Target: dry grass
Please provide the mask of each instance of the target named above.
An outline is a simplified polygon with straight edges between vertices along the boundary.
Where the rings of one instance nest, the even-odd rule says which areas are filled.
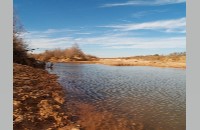
[[[165,56],[140,56],[130,57],[112,58],[101,58],[97,60],[93,61],[62,61],[64,62],[78,64],[102,64],[116,66],[149,66],[162,67],[179,68],[186,68],[186,56],[182,55],[176,55],[174,56],[169,55]]]
[[[99,63],[108,65],[119,66],[147,66],[164,67],[181,68],[186,68],[186,56],[137,56],[135,57],[117,58],[111,58],[105,59],[107,58],[101,59],[100,58]]]
[[[48,61],[53,62],[62,62],[66,63],[83,64],[101,64],[117,66],[149,66],[162,67],[181,68],[186,68],[186,53],[184,52],[180,53],[174,53],[167,55],[157,55],[159,54],[152,55],[140,56],[128,57],[110,58],[98,58],[94,56],[86,55],[85,54],[83,59],[81,56],[74,56],[73,58],[63,57],[59,57],[51,56]],[[46,55],[41,54],[42,56],[42,57]]]

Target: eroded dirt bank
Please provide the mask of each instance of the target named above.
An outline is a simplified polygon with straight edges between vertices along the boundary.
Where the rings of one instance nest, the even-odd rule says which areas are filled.
[[[45,70],[33,68],[29,66],[14,63],[13,66],[13,126],[15,130],[53,130],[57,129],[60,130],[74,130],[78,130],[82,128],[75,126],[73,120],[72,121],[73,114],[68,111],[64,106],[65,101],[64,97],[64,93],[61,86],[56,82],[57,76],[50,74]]]

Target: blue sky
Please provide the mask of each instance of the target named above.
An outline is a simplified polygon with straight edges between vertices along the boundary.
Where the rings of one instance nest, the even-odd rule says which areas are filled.
[[[173,52],[180,52],[186,50],[186,4],[185,0],[14,0],[14,7],[17,14],[26,31],[23,35],[31,48],[38,48],[35,53],[43,52],[44,50],[56,48],[60,48],[64,49],[69,47],[74,43],[78,43],[81,48],[85,53],[95,55],[101,57],[115,57],[140,55],[155,54],[167,54]]]

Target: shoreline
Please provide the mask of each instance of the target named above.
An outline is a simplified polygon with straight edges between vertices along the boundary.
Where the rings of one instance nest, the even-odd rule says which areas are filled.
[[[154,61],[140,60],[130,59],[132,60],[120,59],[99,59],[101,60],[91,61],[64,61],[58,62],[60,61],[51,61],[49,62],[58,63],[63,63],[80,64],[100,64],[112,66],[148,66],[153,67],[170,68],[175,68],[186,69],[186,63],[184,62],[170,62]]]
[[[13,128],[17,130],[28,129],[55,129],[64,130],[63,127],[65,127],[65,130],[69,130],[73,129],[80,130],[80,125],[78,129],[72,120],[74,113],[68,110],[65,104],[67,102],[64,90],[61,85],[57,81],[57,76],[53,74],[49,74],[48,71],[41,69],[30,67],[30,66],[13,63]]]

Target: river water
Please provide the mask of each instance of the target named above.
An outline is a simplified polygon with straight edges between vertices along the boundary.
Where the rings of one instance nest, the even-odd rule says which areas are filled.
[[[135,130],[137,127],[123,126],[124,125],[136,125],[132,122],[139,122],[143,125],[137,129],[152,130],[185,130],[186,128],[186,84],[186,73],[185,69],[165,68],[152,67],[134,66],[110,66],[95,64],[77,64],[57,63],[53,65],[53,69],[46,69],[51,73],[58,75],[59,77],[58,81],[67,91],[67,96],[71,102],[75,102],[90,104],[95,107],[95,112],[107,112],[113,114],[107,118],[100,119],[105,122],[98,124],[98,128],[94,125],[92,129],[108,129],[113,130],[118,129],[131,130]],[[119,125],[124,127],[118,127],[119,122],[126,122]],[[109,127],[105,127],[106,122]],[[116,127],[112,127],[113,124]],[[95,118],[91,120],[97,119]],[[112,122],[109,118],[111,118]]]

